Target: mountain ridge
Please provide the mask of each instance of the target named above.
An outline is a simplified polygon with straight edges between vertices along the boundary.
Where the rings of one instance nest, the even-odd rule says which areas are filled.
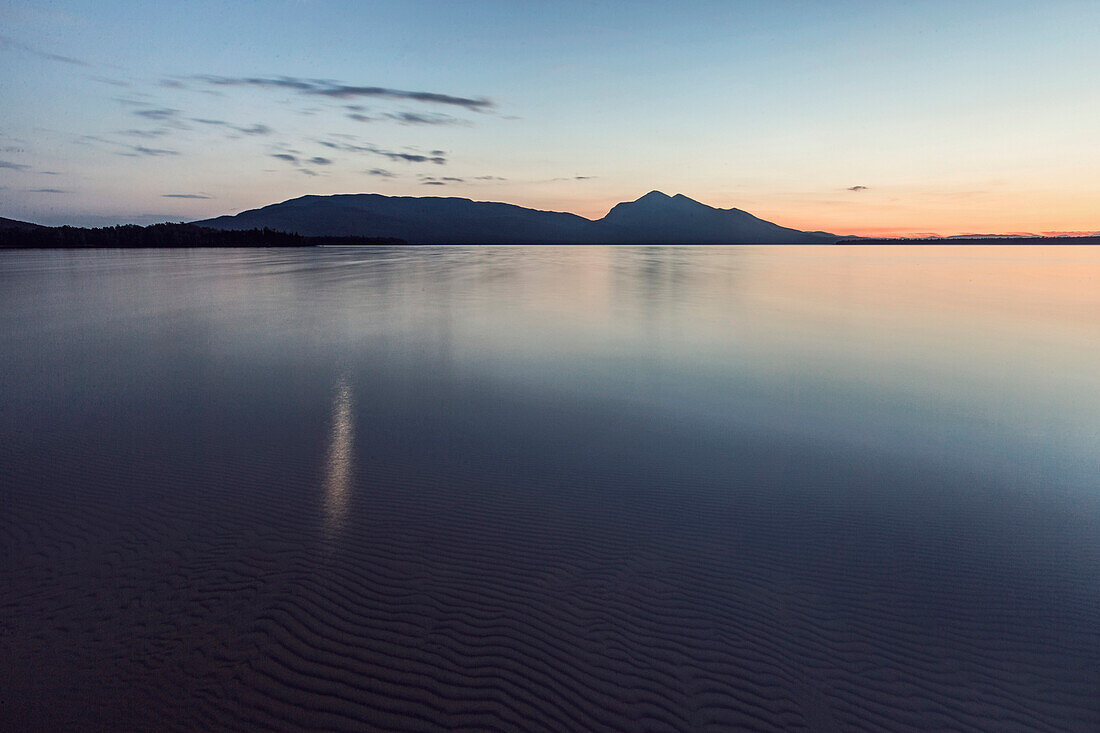
[[[307,195],[239,213],[192,222],[200,226],[227,229],[271,228],[307,236],[378,236],[399,238],[415,244],[674,244],[829,243],[835,239],[832,235],[799,231],[769,222],[736,208],[717,209],[680,194],[670,196],[656,189],[633,201],[616,204],[602,219],[589,219],[570,213],[532,209],[508,203],[435,196],[388,196],[374,193],[319,195]]]

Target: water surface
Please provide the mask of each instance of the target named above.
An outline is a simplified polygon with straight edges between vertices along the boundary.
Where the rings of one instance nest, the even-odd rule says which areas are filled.
[[[1100,457],[1100,248],[951,247],[456,247],[223,251],[11,252],[0,254],[0,532],[4,549],[0,578],[0,724],[7,728],[571,729],[766,730],[1100,730]]]

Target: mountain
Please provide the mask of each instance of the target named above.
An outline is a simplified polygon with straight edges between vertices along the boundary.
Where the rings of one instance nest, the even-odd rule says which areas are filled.
[[[594,221],[568,213],[535,210],[509,204],[436,197],[392,197],[376,194],[310,195],[229,216],[194,222],[200,226],[231,230],[268,228],[310,236],[363,236],[400,238],[414,244],[707,244],[778,243],[831,243],[836,238],[822,233],[808,233],[775,225],[738,209],[716,209],[679,194],[671,197],[655,190],[632,202],[619,203],[604,218]]]
[[[0,231],[9,230],[26,231],[44,229],[41,225],[0,217]]]
[[[711,207],[680,194],[671,197],[658,191],[653,191],[635,201],[618,204],[603,218],[594,223],[600,233],[599,240],[605,243],[656,244],[715,244],[820,242],[825,238],[832,242],[836,237],[786,228],[758,218],[740,209],[720,209]]]

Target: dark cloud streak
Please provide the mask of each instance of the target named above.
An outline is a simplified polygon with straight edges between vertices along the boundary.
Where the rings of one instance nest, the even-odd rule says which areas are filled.
[[[174,118],[179,115],[180,110],[172,108],[154,108],[133,111],[133,114],[139,116],[152,120],[156,120],[160,121]]]
[[[434,92],[412,91],[374,86],[354,86],[328,80],[287,77],[228,77],[208,75],[198,75],[188,79],[214,86],[240,86],[288,90],[307,95],[338,99],[377,98],[406,100],[429,104],[455,106],[478,112],[490,109],[496,105],[485,97],[476,98],[457,96]]]
[[[172,156],[179,155],[178,151],[168,149],[152,148],[141,146],[131,146],[131,149],[134,153],[146,156],[154,157],[163,156]]]
[[[75,58],[43,51],[35,47],[17,40],[5,35],[0,35],[0,44],[15,48],[39,57],[46,59],[83,67],[91,67],[94,65],[85,61]]]

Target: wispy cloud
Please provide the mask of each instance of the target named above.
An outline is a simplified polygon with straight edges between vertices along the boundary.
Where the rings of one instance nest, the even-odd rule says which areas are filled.
[[[385,151],[380,150],[375,153],[394,160],[399,160],[412,163],[420,163],[429,162],[441,165],[446,163],[446,158],[439,156],[427,156],[419,154],[415,154]]]
[[[856,192],[864,191],[870,189],[866,186],[860,185],[854,185],[856,186],[847,187],[846,189],[847,191]]]
[[[86,78],[92,81],[116,87],[124,88],[128,88],[132,86],[131,82],[95,75],[88,75]]]
[[[170,130],[163,128],[149,130],[133,129],[121,130],[118,134],[127,136],[144,138],[149,139],[161,137],[169,134]]]
[[[311,79],[284,76],[268,77],[231,77],[207,75],[198,75],[186,79],[216,87],[238,86],[287,90],[305,95],[326,97],[343,100],[362,98],[378,98],[413,101],[423,103],[461,107],[471,111],[485,111],[495,106],[492,101],[484,97],[466,97],[434,92],[401,90],[386,87],[349,85],[329,80]]]
[[[298,161],[298,157],[294,155],[287,153],[272,153],[270,157],[281,160],[291,163],[296,164]]]
[[[187,199],[211,199],[212,197],[207,195],[201,194],[162,194],[162,197],[166,198]]]
[[[52,188],[38,188],[36,189],[27,189],[28,192],[33,193],[61,194],[71,193],[69,191],[64,189]]]
[[[465,120],[461,120],[450,115],[439,113],[428,114],[405,112],[386,113],[376,116],[372,116],[358,112],[353,112],[346,115],[350,119],[360,122],[369,123],[384,121],[395,121],[407,125],[457,125],[468,124]]]
[[[26,165],[3,160],[0,160],[0,169],[7,169],[19,171],[23,171],[27,170],[31,167]]]
[[[393,178],[397,177],[395,174],[387,170],[378,168],[373,168],[364,172],[368,175],[376,176],[386,178]]]
[[[269,126],[262,124],[256,124],[246,127],[232,126],[235,131],[249,135],[269,135],[274,131]]]
[[[319,156],[316,156],[309,159],[306,162],[313,165],[331,165],[333,161],[327,158]]]
[[[317,140],[318,144],[333,149],[342,151],[375,155],[409,163],[431,163],[441,165],[446,164],[445,151],[439,150],[433,150],[427,155],[392,151],[369,144],[359,144],[347,142],[339,142],[328,140]]]
[[[193,122],[209,126],[220,127],[248,135],[268,135],[274,132],[272,128],[262,123],[258,123],[248,126],[241,126],[230,123],[226,121],[217,119],[195,118],[189,118]]]
[[[9,47],[18,49],[41,58],[73,65],[85,67],[90,67],[94,65],[82,60],[67,56],[44,51],[31,45],[22,42],[5,35],[0,35],[0,45],[4,45]]]
[[[132,114],[152,120],[162,121],[175,118],[179,115],[180,110],[172,108],[153,108],[149,109],[135,110]]]
[[[130,150],[132,150],[134,154],[153,157],[164,156],[175,156],[180,154],[179,152],[171,149],[153,148],[142,146],[130,146]]]

